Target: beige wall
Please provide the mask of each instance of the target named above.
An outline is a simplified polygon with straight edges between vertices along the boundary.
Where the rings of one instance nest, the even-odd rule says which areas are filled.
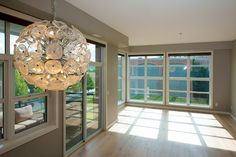
[[[122,34],[110,27],[92,17],[80,10],[67,3],[63,0],[57,0],[57,16],[66,21],[75,25],[79,25],[79,29],[85,33],[89,35],[95,33],[103,36],[99,39],[107,42],[107,81],[107,100],[106,113],[107,111],[106,120],[106,125],[111,124],[117,117],[117,56],[118,48],[122,49],[121,47],[128,45],[128,37]],[[8,152],[2,155],[4,157],[63,157],[63,126],[62,122],[63,118],[62,116],[63,108],[61,103],[59,110],[60,113],[59,118],[60,124],[58,129],[47,134],[19,147]],[[8,7],[38,18],[45,19],[50,19],[51,16],[49,15],[50,9],[49,0],[34,0],[36,1],[28,0],[8,0],[6,1],[0,1],[0,5],[6,6]],[[59,101],[62,102],[62,100]]]
[[[139,46],[131,46],[130,49],[130,53],[146,53],[165,52],[169,52],[202,51],[213,51],[213,80],[213,110],[218,111],[230,112],[230,89],[231,85],[230,80],[231,80],[230,76],[231,62],[232,42],[209,42],[207,43],[201,43],[179,44],[161,45]],[[214,106],[217,102],[218,106]]]
[[[231,77],[231,104],[232,106],[231,111],[234,116],[236,116],[236,94],[235,96],[236,90],[236,39],[233,44],[232,59]]]
[[[117,103],[117,84],[118,80],[117,67],[117,58],[118,48],[110,44],[108,44],[107,49],[109,53],[107,55],[107,93],[107,116],[106,120],[107,126],[108,126],[114,122],[117,118],[117,110],[118,112]]]

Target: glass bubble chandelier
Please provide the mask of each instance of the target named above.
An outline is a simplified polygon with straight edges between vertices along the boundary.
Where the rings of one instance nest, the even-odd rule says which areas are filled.
[[[55,20],[56,15],[55,10],[55,0],[52,0],[52,9],[54,17],[54,21],[49,21],[45,20],[34,23],[28,26],[20,33],[19,37],[16,41],[14,47],[14,62],[15,68],[19,71],[22,76],[28,83],[44,89],[57,91],[60,90],[64,90],[70,86],[78,82],[83,76],[86,72],[89,64],[90,58],[90,53],[87,46],[88,44],[84,36],[78,29],[73,26],[69,27],[64,22]]]

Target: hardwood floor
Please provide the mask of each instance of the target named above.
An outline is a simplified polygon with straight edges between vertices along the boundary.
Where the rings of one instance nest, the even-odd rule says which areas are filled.
[[[107,131],[101,133],[71,155],[70,157],[236,157],[236,121],[228,115],[218,115],[184,112],[153,109],[133,107],[127,107],[119,113],[118,122]]]

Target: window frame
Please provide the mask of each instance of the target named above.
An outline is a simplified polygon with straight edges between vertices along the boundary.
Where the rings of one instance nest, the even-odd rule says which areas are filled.
[[[167,76],[166,79],[166,102],[167,106],[179,106],[184,107],[203,108],[208,108],[212,109],[213,107],[213,64],[213,51],[188,51],[184,52],[167,52],[166,55],[166,68],[167,66],[166,75]],[[187,56],[187,65],[186,63],[187,69],[187,73],[186,77],[169,77],[169,54],[176,54],[182,56],[180,55],[192,54],[194,57],[194,54],[199,55],[203,54],[204,55],[206,53],[210,53],[209,58],[209,64],[208,66],[204,65],[198,66],[201,67],[208,67],[209,69],[209,77],[207,78],[202,78],[192,77],[192,79],[190,75],[192,66],[193,67],[198,67],[195,65],[191,65],[190,60],[190,56]],[[186,104],[178,103],[171,103],[169,99],[169,93],[173,91],[169,90],[169,81],[171,80],[186,80],[187,82],[187,88],[186,92],[184,91],[177,91],[176,89],[176,92],[180,92],[185,93],[187,94],[186,99]],[[199,94],[208,94],[209,96],[209,104],[205,106],[198,104],[200,105],[195,104],[195,105],[190,103],[190,95],[194,93]],[[209,81],[209,92],[201,92],[191,91],[190,88],[190,82],[193,81]]]
[[[166,75],[165,71],[166,67],[166,53],[162,52],[158,52],[160,53],[146,53],[128,54],[127,57],[127,73],[126,71],[127,79],[127,102],[130,103],[142,103],[154,105],[165,105],[166,94],[165,93],[166,88],[165,83],[166,82],[165,79]],[[147,76],[147,57],[150,56],[163,56],[163,62],[162,66],[158,65],[157,67],[161,67],[163,68],[163,72],[162,77],[157,77]],[[147,100],[147,81],[149,80],[162,80],[163,82],[163,89],[161,90],[150,90],[153,91],[158,92],[162,91],[162,98],[163,96],[162,102],[160,101],[153,101]],[[130,69],[129,58],[133,56],[136,56],[145,57],[144,60],[144,76],[130,76]],[[144,93],[144,98],[145,99],[141,100],[130,99],[130,89],[135,89],[138,91],[143,91]],[[130,79],[143,79],[144,81],[144,87],[143,89],[135,88],[130,88]]]
[[[4,138],[0,140],[0,144],[1,146],[0,150],[0,154],[2,154],[21,145],[33,140],[50,132],[58,128],[58,116],[59,92],[47,91],[43,93],[38,93],[30,94],[26,96],[14,96],[12,91],[13,87],[12,81],[13,77],[12,74],[13,66],[13,57],[10,53],[10,23],[21,24],[25,22],[26,20],[30,23],[40,20],[41,19],[34,18],[30,16],[0,6],[2,10],[1,10],[0,14],[4,16],[0,20],[3,20],[5,23],[5,53],[0,55],[0,61],[4,63],[4,75],[3,86],[4,98],[0,100],[4,104],[3,113]],[[45,110],[47,117],[46,122],[40,124],[33,127],[27,128],[27,130],[22,131],[16,134],[14,126],[15,124],[15,103],[20,100],[25,100],[35,98],[40,98],[42,97],[46,97],[47,108]],[[9,10],[13,14],[8,15]]]
[[[117,56],[117,61],[118,59],[118,57],[121,56],[122,63],[121,66],[122,71],[122,75],[121,78],[118,74],[118,83],[120,78],[121,79],[122,87],[120,90],[118,86],[117,90],[118,88],[117,92],[118,90],[117,98],[119,94],[119,90],[123,91],[122,92],[121,101],[119,101],[118,97],[117,100],[117,105],[120,106],[124,105],[126,100],[126,66],[127,68],[126,63],[126,59],[127,57],[125,53],[119,52]],[[119,69],[119,64],[118,67]]]

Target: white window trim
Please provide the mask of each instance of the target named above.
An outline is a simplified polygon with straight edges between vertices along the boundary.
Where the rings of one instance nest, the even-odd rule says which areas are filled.
[[[213,51],[191,51],[189,52],[167,52],[166,55],[167,76],[166,83],[167,88],[166,93],[166,99],[167,103],[166,104],[170,106],[172,105],[177,106],[191,107],[202,108],[208,108],[212,109],[213,107]],[[198,67],[198,66],[192,65],[188,62],[190,61],[188,57],[187,60],[187,77],[169,77],[169,72],[168,68],[169,66],[169,62],[168,55],[171,54],[183,54],[183,55],[187,53],[205,53],[207,52],[212,54],[208,57],[210,58],[209,66],[207,66],[205,67],[209,67],[209,71],[210,75],[209,78],[191,78],[190,75],[190,68],[193,67]],[[201,106],[196,104],[190,104],[190,95],[192,93],[198,93],[198,92],[192,91],[190,91],[190,84],[189,82],[193,80],[200,81],[209,81],[209,92],[199,92],[200,94],[209,94],[209,105],[207,106]],[[187,102],[186,104],[178,103],[170,103],[169,100],[169,92],[171,91],[175,91],[177,90],[169,90],[169,80],[186,80],[187,82],[187,91],[178,91],[176,92],[180,92],[187,93]],[[200,67],[204,67],[204,64],[203,66],[199,66]],[[178,66],[179,65],[175,66],[178,67]],[[172,64],[171,66],[173,66]]]

